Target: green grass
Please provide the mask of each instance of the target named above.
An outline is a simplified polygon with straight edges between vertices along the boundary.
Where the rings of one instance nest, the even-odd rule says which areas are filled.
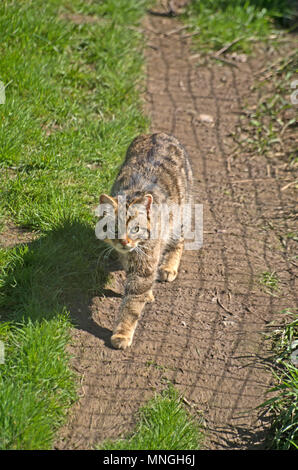
[[[113,441],[106,441],[97,448],[108,450],[192,450],[199,449],[202,442],[202,434],[198,422],[188,413],[183,404],[182,398],[172,385],[161,394],[156,396],[152,399],[140,410],[138,423],[136,427],[136,431],[130,437]]]
[[[1,1],[0,12],[1,50],[1,79],[6,85],[6,104],[0,106],[0,168],[2,197],[0,203],[0,211],[13,219],[16,223],[31,229],[47,231],[58,225],[66,218],[81,218],[92,221],[91,207],[97,203],[100,192],[108,189],[128,144],[137,133],[145,128],[147,123],[140,110],[139,92],[142,76],[141,71],[143,59],[140,49],[140,34],[129,27],[136,24],[144,10],[145,2],[122,1],[110,0],[106,2],[64,1]],[[80,13],[82,24],[77,24],[69,19],[69,14]],[[83,21],[86,15],[95,19],[90,23]]]
[[[298,316],[288,311],[285,312],[293,318],[282,328],[276,329],[272,335],[274,354],[274,368],[272,369],[275,385],[267,392],[274,396],[267,400],[260,406],[269,412],[271,419],[270,447],[276,449],[281,450],[298,449],[298,370],[297,365],[292,362],[291,356],[298,346]]]
[[[278,291],[279,287],[279,279],[276,273],[274,272],[265,271],[260,274],[259,279],[259,284],[263,287],[265,291],[271,294],[274,292]]]
[[[69,0],[6,0],[0,3],[1,59],[0,80],[6,84],[6,102],[0,106],[0,229],[4,231],[7,222],[36,232],[35,241],[8,249],[0,248],[0,338],[5,348],[5,363],[0,365],[0,449],[47,449],[52,447],[56,430],[62,423],[68,408],[75,399],[75,379],[70,371],[65,347],[69,340],[71,320],[68,312],[76,298],[88,302],[107,281],[101,266],[101,245],[94,234],[95,220],[93,212],[102,191],[108,191],[130,141],[139,133],[147,129],[147,121],[142,112],[140,95],[143,77],[142,37],[135,29],[145,11],[147,1],[119,0],[93,1]]]
[[[273,1],[265,0],[256,1],[252,0],[245,1],[235,0],[195,0],[190,3],[184,16],[184,21],[191,26],[192,30],[200,33],[194,37],[194,43],[199,46],[200,51],[218,50],[231,42],[240,39],[228,51],[239,50],[249,53],[251,50],[251,43],[250,38],[257,39],[264,39],[279,29],[276,20],[291,16],[287,0],[277,0]]]
[[[0,324],[0,336],[5,345],[5,364],[0,365],[0,371],[4,373],[0,375],[0,449],[46,449],[51,448],[54,432],[63,421],[67,409],[73,402],[76,396],[74,377],[68,366],[68,356],[65,352],[65,347],[69,339],[69,325],[66,314],[57,313],[55,320],[44,321],[38,325],[30,321],[14,325]]]

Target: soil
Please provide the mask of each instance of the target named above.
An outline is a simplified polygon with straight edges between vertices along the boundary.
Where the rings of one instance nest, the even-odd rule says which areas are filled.
[[[155,15],[147,15],[144,26],[148,39],[146,51],[147,71],[146,112],[152,119],[152,130],[172,133],[184,144],[190,154],[195,176],[195,199],[204,206],[204,244],[200,250],[184,252],[178,277],[171,285],[157,283],[154,293],[156,302],[147,306],[138,326],[132,347],[124,352],[112,349],[109,342],[116,312],[120,304],[123,290],[124,273],[114,268],[113,281],[105,291],[105,296],[92,298],[89,303],[77,300],[71,311],[79,327],[73,329],[73,340],[70,349],[73,367],[80,379],[80,399],[73,407],[55,445],[57,449],[91,449],[106,439],[126,435],[134,429],[139,408],[157,392],[165,388],[169,380],[184,395],[192,413],[204,422],[207,449],[253,449],[265,447],[268,430],[268,417],[257,408],[264,398],[273,376],[267,366],[271,346],[265,339],[273,320],[278,320],[282,309],[296,307],[295,288],[295,263],[289,262],[289,253],[280,242],[280,234],[294,230],[291,209],[296,206],[293,186],[281,191],[288,181],[286,173],[275,171],[276,160],[268,161],[261,154],[251,158],[244,152],[235,159],[230,159],[235,143],[230,135],[236,130],[243,110],[258,101],[258,93],[249,89],[257,71],[273,60],[274,51],[261,47],[257,54],[238,61],[237,67],[211,60],[200,65],[183,30],[172,33],[179,25],[176,19]],[[259,282],[261,272],[274,272],[279,277],[279,291],[270,293]],[[268,176],[268,163],[271,169]]]
[[[21,227],[15,225],[9,220],[4,226],[0,234],[0,247],[6,248],[10,248],[22,243],[29,243],[38,237],[38,232],[32,232]]]

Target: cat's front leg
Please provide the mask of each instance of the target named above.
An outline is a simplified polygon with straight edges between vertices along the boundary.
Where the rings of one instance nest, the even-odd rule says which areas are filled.
[[[154,300],[152,289],[156,275],[156,266],[151,271],[149,275],[147,270],[147,276],[141,276],[135,273],[128,275],[125,290],[125,294],[121,306],[120,305],[119,319],[114,330],[111,338],[111,342],[114,347],[118,349],[125,349],[132,344],[133,336],[139,319],[146,303],[153,302]]]
[[[111,338],[111,342],[114,347],[118,349],[125,349],[132,344],[133,337],[137,324],[138,320],[145,305],[146,301],[142,298],[137,298],[128,298],[124,299],[123,303],[120,309],[120,320],[118,324],[115,329]]]

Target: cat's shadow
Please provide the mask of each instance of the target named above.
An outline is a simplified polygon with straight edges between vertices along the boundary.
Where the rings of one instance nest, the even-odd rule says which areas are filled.
[[[94,297],[92,296],[87,299],[83,296],[72,300],[69,306],[73,323],[76,328],[87,332],[93,336],[103,341],[105,346],[113,350],[114,348],[111,343],[112,330],[101,325],[93,318],[92,312],[92,308],[94,301]],[[101,287],[99,291],[96,295],[97,300],[121,299],[123,295],[109,287]],[[115,260],[109,260],[109,259],[104,262],[102,267],[107,280],[111,274],[122,270],[121,265]]]
[[[76,303],[70,306],[71,318],[74,325],[77,329],[85,331],[95,337],[103,341],[106,347],[112,348],[110,339],[112,334],[112,330],[102,326],[93,319],[90,313],[90,306],[85,304],[82,305],[80,302],[76,302]]]
[[[111,329],[98,323],[92,316],[92,307],[94,299],[116,299],[122,296],[107,285],[110,273],[119,270],[120,266],[116,260],[103,261],[103,253],[106,245],[95,237],[95,233],[92,226],[76,221],[65,221],[56,229],[26,243],[20,242],[9,248],[14,252],[12,267],[6,271],[2,277],[2,294],[3,300],[0,315],[1,321],[18,322],[24,320],[38,322],[55,318],[65,310],[69,312],[70,321],[75,328],[83,330],[104,342],[105,346],[112,349],[110,340],[112,333]]]

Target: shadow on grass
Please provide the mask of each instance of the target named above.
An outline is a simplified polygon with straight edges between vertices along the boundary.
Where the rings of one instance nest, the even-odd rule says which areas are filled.
[[[105,345],[110,347],[110,337],[112,332],[108,329],[100,326],[91,318],[90,307],[93,296],[104,297],[116,297],[121,296],[108,288],[109,272],[119,269],[116,261],[108,263],[104,261],[104,250],[107,245],[96,239],[93,227],[84,222],[76,221],[67,221],[54,230],[29,243],[22,243],[9,250],[1,250],[2,263],[4,267],[0,276],[0,321],[18,322],[30,320],[37,322],[54,318],[62,312],[68,311],[72,322],[75,327],[86,331],[104,341]]]

